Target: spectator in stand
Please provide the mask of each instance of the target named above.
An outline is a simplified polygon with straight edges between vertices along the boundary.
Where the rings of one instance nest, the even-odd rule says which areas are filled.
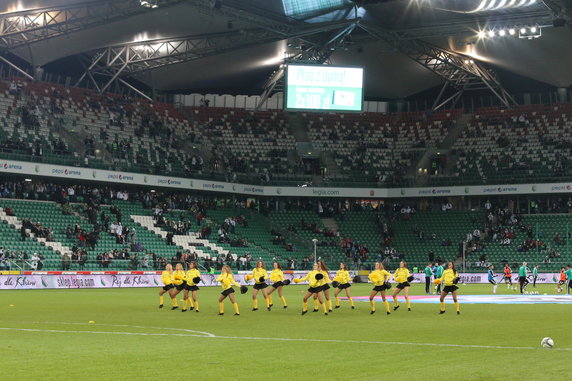
[[[69,254],[67,252],[63,254],[61,262],[62,264],[62,271],[66,271],[70,270],[71,264],[71,258]]]

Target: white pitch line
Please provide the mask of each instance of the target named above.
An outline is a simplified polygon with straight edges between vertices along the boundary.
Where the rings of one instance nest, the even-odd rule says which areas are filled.
[[[481,345],[461,344],[433,343],[398,342],[372,341],[348,340],[324,339],[305,339],[285,338],[245,337],[223,336],[215,336],[211,338],[254,340],[286,341],[316,342],[325,343],[344,343],[367,344],[398,345],[421,346],[444,347],[469,348],[490,349],[511,349],[532,350],[536,350],[541,348],[533,347],[500,346]],[[550,348],[554,350],[567,351],[572,351],[572,348]]]
[[[164,333],[153,333],[133,332],[107,331],[80,331],[62,330],[42,329],[20,328],[16,328],[0,327],[0,330],[22,331],[27,332],[34,332],[57,333],[68,333],[91,334],[99,334],[122,335],[147,336],[165,336],[186,337],[209,338],[213,338],[217,336],[213,336],[196,335],[188,334]]]
[[[207,335],[201,335],[169,333],[122,332],[118,331],[82,331],[60,330],[42,329],[22,328],[0,327],[0,330],[8,330],[28,332],[67,333],[94,334],[124,335],[145,336],[162,336],[191,337],[212,339],[249,340],[278,341],[291,342],[306,342],[354,344],[396,345],[409,346],[449,347],[456,348],[495,349],[534,350],[538,350],[542,348],[534,347],[501,346],[483,345],[461,344],[435,343],[397,342],[377,341],[347,340],[325,339],[309,339],[261,337],[219,336],[213,334],[202,332]],[[550,348],[554,351],[572,351],[572,348]],[[109,325],[114,326],[139,327],[137,326],[117,325]],[[162,328],[160,329],[179,330],[175,328]],[[80,323],[62,323],[65,324],[82,324]]]
[[[112,324],[97,324],[97,326],[103,326],[116,327],[127,328],[148,329],[167,330],[178,331],[182,331],[188,333],[205,335],[203,336],[207,337],[215,337],[215,335],[207,332],[192,330],[181,328],[157,327],[142,326],[136,325]],[[72,325],[80,325],[85,326],[85,323],[71,322],[33,322],[39,324],[51,324]],[[200,336],[198,335],[190,335],[193,336]]]

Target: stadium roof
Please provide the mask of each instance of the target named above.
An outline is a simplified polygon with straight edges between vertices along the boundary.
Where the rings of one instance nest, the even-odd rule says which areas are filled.
[[[21,58],[33,66],[45,66],[47,70],[79,76],[94,63],[93,72],[103,88],[109,79],[134,78],[158,90],[171,92],[260,93],[269,77],[286,58],[297,57],[340,65],[360,65],[366,68],[366,97],[391,99],[406,97],[443,83],[445,78],[411,59],[412,41],[422,41],[452,52],[462,53],[489,69],[499,68],[556,87],[566,87],[572,85],[572,41],[571,18],[565,9],[572,9],[571,0],[388,0],[384,1],[314,0],[65,0],[10,0],[2,2],[0,42],[4,50]],[[529,28],[534,26],[543,35],[539,38],[517,38],[521,28]],[[138,57],[134,62],[122,60],[122,54]],[[516,36],[509,36],[509,28],[516,29]],[[372,36],[363,25],[376,32]],[[480,30],[486,35],[477,37]],[[494,37],[487,36],[492,29]]]

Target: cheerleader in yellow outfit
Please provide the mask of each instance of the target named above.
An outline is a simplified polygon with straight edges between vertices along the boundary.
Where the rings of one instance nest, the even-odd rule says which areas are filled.
[[[397,310],[400,306],[397,299],[397,296],[403,289],[408,311],[411,311],[411,307],[408,293],[410,285],[409,282],[413,280],[408,269],[405,261],[401,261],[399,267],[395,272],[393,276],[394,280],[398,283],[395,290],[392,295],[394,303],[393,311]]]
[[[175,269],[173,273],[173,280],[174,288],[171,295],[174,303],[172,310],[178,308],[178,304],[176,298],[179,293],[184,290],[186,284],[185,281],[185,273],[183,267],[181,263],[177,263]]]
[[[219,302],[219,315],[224,315],[224,304],[223,302],[226,297],[228,297],[233,305],[235,313],[235,317],[240,315],[238,305],[235,299],[234,294],[235,290],[231,287],[234,285],[240,288],[241,287],[234,279],[233,275],[229,266],[228,265],[224,265],[221,270],[221,273],[217,279],[217,281],[221,283],[221,286],[223,290],[218,300]]]
[[[270,302],[266,288],[269,287],[265,280],[269,277],[266,269],[265,269],[263,261],[258,261],[251,275],[247,275],[246,278],[247,281],[253,279],[254,279],[255,283],[253,286],[252,295],[253,303],[253,307],[252,311],[258,311],[258,303],[257,296],[260,289],[265,300],[267,310],[270,311],[271,309]]]
[[[350,283],[350,277],[347,265],[344,263],[340,263],[340,268],[337,272],[333,280],[332,285],[336,290],[334,294],[335,300],[335,309],[340,308],[340,300],[338,295],[344,290],[350,302],[351,308],[355,309],[354,303],[350,293],[350,289],[351,285]]]
[[[388,280],[391,278],[391,274],[385,270],[383,264],[380,262],[375,262],[375,270],[370,273],[369,276],[370,281],[374,284],[374,288],[372,290],[369,297],[371,308],[370,314],[374,314],[376,311],[374,298],[379,291],[380,294],[386,310],[387,315],[390,315],[390,308],[389,303],[386,299],[386,290],[388,290],[392,287]]]
[[[333,283],[329,276],[329,273],[324,261],[318,262],[320,272],[322,273],[323,277],[321,281],[321,286],[328,308],[329,312],[333,311],[332,303],[329,292],[330,287],[329,283]],[[314,294],[314,312],[317,312],[319,307],[317,294]]]
[[[280,264],[274,261],[273,265],[273,269],[270,274],[270,279],[273,284],[271,285],[269,290],[267,294],[271,308],[273,306],[272,295],[273,291],[277,291],[279,296],[283,303],[283,308],[285,309],[287,308],[287,304],[282,292],[283,286],[287,285],[291,282],[289,280],[285,280],[282,269]]]
[[[199,289],[198,284],[201,280],[199,271],[197,267],[197,263],[193,261],[189,265],[189,269],[185,275],[185,285],[183,301],[183,312],[187,311],[187,303],[191,311],[194,309],[197,312],[199,312],[199,305],[197,297],[197,292]],[[189,292],[191,292],[191,298],[189,298]]]
[[[309,280],[309,287],[306,293],[303,298],[303,308],[302,315],[306,314],[307,312],[308,299],[313,295],[314,295],[322,306],[325,315],[328,315],[328,310],[326,305],[323,301],[322,296],[322,287],[324,280],[324,276],[318,263],[314,263],[313,270],[308,273],[305,277],[300,279],[296,278],[294,280],[295,283],[299,283],[306,280]]]
[[[451,293],[453,298],[457,314],[460,314],[460,309],[459,304],[457,298],[457,292],[458,288],[457,284],[460,278],[458,273],[453,262],[448,262],[448,268],[443,272],[442,277],[435,280],[435,283],[444,285],[440,297],[440,314],[445,314],[445,304],[444,300],[448,293]]]
[[[171,264],[167,264],[165,271],[163,271],[161,275],[161,279],[164,285],[161,290],[159,294],[160,299],[160,303],[159,308],[163,308],[163,303],[164,299],[163,294],[168,293],[172,300],[173,305],[172,309],[176,309],[178,306],[177,299],[173,295],[173,289],[176,287],[173,283],[173,278],[174,274],[173,269]]]

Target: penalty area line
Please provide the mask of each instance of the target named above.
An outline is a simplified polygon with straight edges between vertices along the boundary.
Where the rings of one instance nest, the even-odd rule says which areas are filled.
[[[387,345],[412,346],[462,348],[472,349],[531,350],[538,350],[543,348],[535,347],[502,346],[467,344],[430,343],[410,342],[372,341],[364,340],[352,340],[330,339],[286,338],[235,336],[219,336],[211,334],[206,335],[201,335],[185,333],[160,333],[138,332],[104,331],[61,330],[25,328],[0,327],[0,330],[9,331],[56,333],[67,333],[117,335],[148,336],[162,336],[189,337],[209,339],[248,340],[295,342],[337,343],[346,344],[364,344]],[[552,351],[572,351],[572,348],[551,348]]]

